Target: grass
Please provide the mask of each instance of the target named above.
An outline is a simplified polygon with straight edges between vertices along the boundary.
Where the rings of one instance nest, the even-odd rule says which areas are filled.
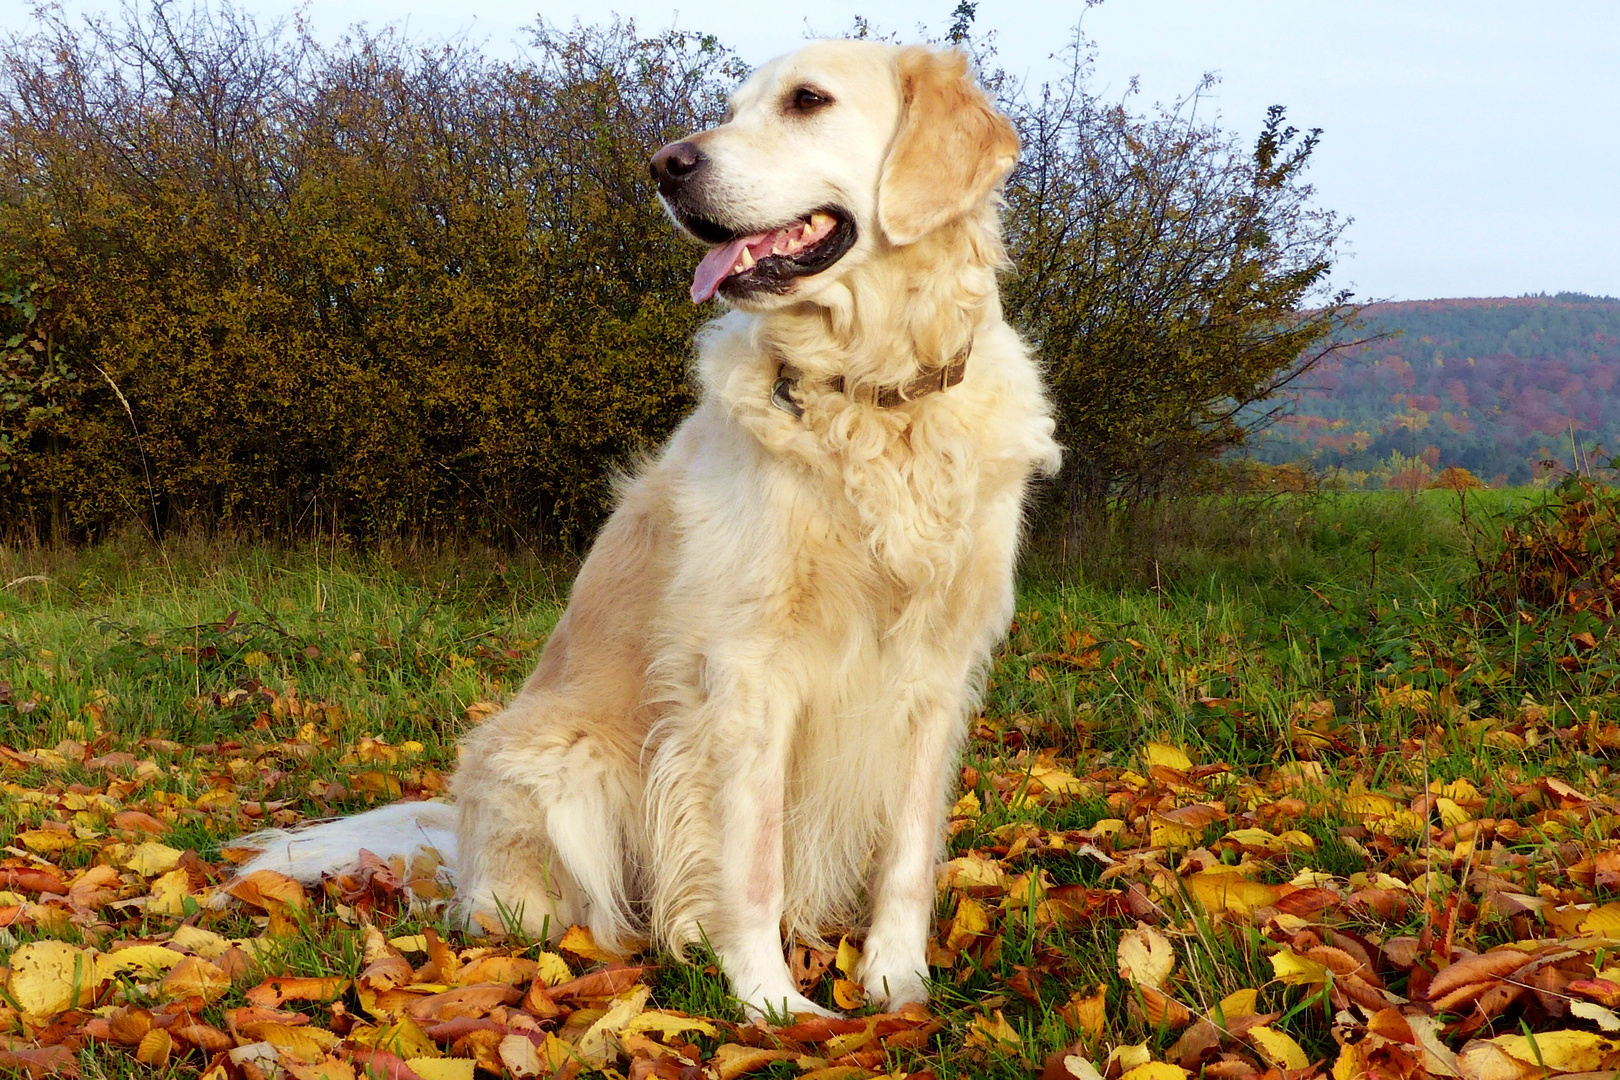
[[[1599,802],[1616,788],[1605,757],[1620,739],[1612,676],[1588,654],[1574,667],[1544,638],[1465,616],[1465,588],[1507,516],[1539,493],[1474,492],[1463,525],[1456,496],[1436,491],[1417,497],[1359,493],[1181,504],[1132,523],[1037,546],[1028,561],[1018,612],[964,757],[964,787],[978,802],[952,819],[949,857],[991,859],[1013,884],[1000,890],[942,889],[934,1009],[945,1025],[925,1046],[894,1051],[883,1067],[953,1076],[1023,1076],[1057,1050],[1105,1057],[1109,1048],[1138,1044],[1163,1057],[1178,1032],[1146,1015],[1143,994],[1117,967],[1121,937],[1145,914],[1171,936],[1179,972],[1170,989],[1197,1017],[1246,988],[1313,1062],[1335,1058],[1333,983],[1279,983],[1271,957],[1303,925],[1193,901],[1188,876],[1233,864],[1272,891],[1317,870],[1354,896],[1358,873],[1401,878],[1402,903],[1346,910],[1340,930],[1368,943],[1435,934],[1438,918],[1478,949],[1522,935],[1525,926],[1477,909],[1462,932],[1455,913],[1486,900],[1434,852],[1441,825],[1430,805],[1406,834],[1399,811],[1434,784],[1468,779],[1482,798],[1471,817],[1533,820],[1501,847],[1527,895],[1544,883],[1566,904],[1578,899],[1567,869],[1575,853],[1607,844],[1601,815],[1552,815],[1539,778],[1559,777]],[[22,834],[63,820],[101,836],[109,811],[64,809],[70,796],[112,792],[161,819],[164,843],[216,864],[224,841],[260,823],[352,812],[403,794],[435,794],[454,765],[456,735],[522,679],[563,604],[569,568],[485,552],[397,553],[181,539],[159,548],[130,536],[86,550],[0,552],[0,745],[57,751],[46,760],[6,759],[0,836],[17,855]],[[261,974],[356,975],[363,967],[360,929],[326,906],[256,963]],[[741,1019],[710,962],[664,965],[652,982],[657,1006],[733,1021]],[[86,925],[0,929],[0,951],[43,937],[96,943],[165,934],[174,919],[136,913]],[[1226,837],[1245,825],[1302,832],[1311,845],[1259,855]],[[147,1074],[120,1051],[87,1042],[79,1062],[92,1075]],[[1100,985],[1106,989],[1106,1028],[1091,1033],[1062,1010]],[[989,905],[991,926],[957,949],[942,944],[972,904]],[[263,930],[239,910],[190,917],[231,937]],[[96,864],[102,846],[89,841],[49,856],[67,875]],[[1074,894],[1110,905],[1098,916],[1072,917],[1050,899]],[[1030,784],[1050,767],[1075,782],[1061,798]],[[387,933],[416,933],[432,915],[392,914]],[[206,1020],[242,1003],[247,978],[203,1012]],[[1184,752],[1191,770],[1155,763],[1155,743]],[[1412,969],[1385,971],[1392,992],[1411,991]],[[1392,794],[1387,813],[1355,801]],[[1017,1036],[985,1035],[996,1016]],[[1190,805],[1210,819],[1171,820]],[[831,1004],[831,977],[815,993]],[[90,764],[122,752],[124,764]]]

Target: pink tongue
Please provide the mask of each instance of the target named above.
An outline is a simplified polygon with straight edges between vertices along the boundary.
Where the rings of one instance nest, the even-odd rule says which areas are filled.
[[[745,246],[758,241],[768,234],[761,233],[736,239],[713,248],[701,261],[695,270],[690,292],[693,304],[700,304],[712,297],[720,284],[729,274]]]

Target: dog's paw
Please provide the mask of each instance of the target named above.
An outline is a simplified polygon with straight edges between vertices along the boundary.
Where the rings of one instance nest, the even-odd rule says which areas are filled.
[[[854,978],[863,988],[867,1002],[888,1011],[894,1011],[907,1004],[926,1003],[930,994],[925,980],[926,966],[920,963],[884,956],[881,950],[872,949],[869,944],[868,951],[856,968]]]

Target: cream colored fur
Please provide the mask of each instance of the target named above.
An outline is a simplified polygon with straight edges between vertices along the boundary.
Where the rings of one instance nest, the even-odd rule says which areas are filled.
[[[1060,463],[1047,401],[1027,347],[1002,320],[995,279],[1003,264],[995,191],[1016,153],[1016,138],[970,81],[959,55],[857,42],[824,42],[764,67],[736,93],[731,121],[697,137],[738,217],[770,224],[834,201],[850,209],[860,234],[854,249],[825,272],[717,318],[698,338],[699,404],[656,459],[625,484],[532,675],[504,711],[467,734],[456,778],[458,899],[468,913],[516,912],[533,932],[584,923],[604,942],[645,936],[677,949],[702,938],[714,948],[735,992],[754,1009],[816,1011],[795,989],[783,958],[783,933],[809,934],[866,923],[861,978],[873,1000],[893,1005],[922,999],[938,852],[961,740],[1013,608],[1014,566],[1027,479]],[[891,386],[942,363],[972,339],[963,383],[889,410],[822,386],[824,378]],[[278,838],[258,863],[309,878],[335,866],[334,847],[351,821]],[[783,94],[808,82],[835,100],[813,124],[782,115]],[[780,362],[799,368],[802,419],[770,404]]]

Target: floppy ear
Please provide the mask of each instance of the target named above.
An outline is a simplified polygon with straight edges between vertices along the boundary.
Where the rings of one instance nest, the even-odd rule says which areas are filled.
[[[918,46],[902,48],[897,61],[903,104],[901,120],[880,178],[877,210],[878,224],[891,245],[911,244],[929,232],[962,216],[1011,170],[1020,148],[1017,133],[1010,121],[996,110],[969,74],[967,57],[958,50],[938,51]]]

